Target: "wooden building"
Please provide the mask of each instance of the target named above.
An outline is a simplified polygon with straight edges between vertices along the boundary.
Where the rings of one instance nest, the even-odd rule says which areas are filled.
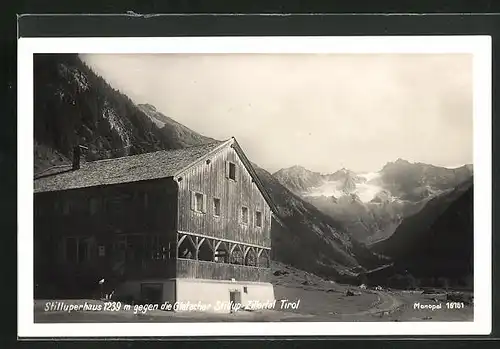
[[[52,294],[62,289],[60,296],[83,296],[92,290],[98,290],[98,280],[104,279],[105,288],[114,290],[117,297],[131,301],[152,302],[200,302],[204,303],[229,302],[267,301],[275,299],[270,281],[271,217],[274,205],[235,138],[229,140],[176,150],[155,152],[112,159],[80,163],[79,148],[75,149],[73,166],[52,168],[38,176],[34,182],[35,224],[35,282],[41,289],[53,286]]]

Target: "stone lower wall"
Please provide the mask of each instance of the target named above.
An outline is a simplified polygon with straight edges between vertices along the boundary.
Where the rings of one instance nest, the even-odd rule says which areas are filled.
[[[235,306],[241,309],[250,306],[257,307],[261,305],[271,304],[275,299],[273,285],[269,283],[237,281],[235,282],[228,281],[193,279],[176,279],[176,300],[181,308],[183,304],[188,309],[178,309],[178,311],[196,311],[196,310],[220,313],[228,313],[234,310],[235,303],[241,303]],[[239,292],[235,299],[231,299],[231,292]],[[189,310],[188,306],[195,307]]]
[[[160,279],[134,280],[123,282],[115,291],[115,298],[125,302],[148,303],[162,303],[167,302],[172,304],[172,310],[179,312],[184,312],[188,311],[195,312],[228,313],[249,307],[258,310],[272,308],[275,300],[273,284],[257,282],[211,280],[193,279],[179,279]],[[147,299],[143,289],[148,286],[153,286],[161,289],[161,298],[153,302]]]

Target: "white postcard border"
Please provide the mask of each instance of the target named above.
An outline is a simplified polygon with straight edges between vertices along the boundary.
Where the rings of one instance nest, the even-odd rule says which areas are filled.
[[[20,38],[18,42],[18,337],[108,337],[185,336],[305,336],[438,335],[486,335],[491,333],[492,300],[492,196],[491,191],[492,177],[492,73],[491,36],[367,36],[363,37],[186,37],[164,38]],[[474,175],[474,322],[254,322],[204,323],[98,323],[44,324],[34,323],[33,292],[33,216],[31,212],[33,204],[33,53],[270,53],[280,54],[293,53],[473,53],[474,85],[473,89]]]

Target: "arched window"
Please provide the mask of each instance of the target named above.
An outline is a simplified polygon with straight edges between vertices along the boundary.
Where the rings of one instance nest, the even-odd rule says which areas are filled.
[[[245,260],[245,265],[250,266],[257,266],[257,255],[254,247],[248,247],[246,251]]]
[[[178,258],[191,259],[195,259],[196,257],[196,247],[194,242],[191,236],[187,235],[184,235],[179,237],[178,250]]]
[[[232,248],[230,263],[233,264],[244,265],[244,252],[240,244],[234,244]]]
[[[258,253],[257,266],[266,268],[270,267],[270,258],[269,251],[266,249],[261,249]]]
[[[215,262],[222,263],[229,263],[229,248],[227,243],[222,241],[220,241],[215,243]]]
[[[198,253],[198,260],[207,261],[213,261],[214,253],[212,244],[210,240],[206,238],[202,238],[199,242]]]

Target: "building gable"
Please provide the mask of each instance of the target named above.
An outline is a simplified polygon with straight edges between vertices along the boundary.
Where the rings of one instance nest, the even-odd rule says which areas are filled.
[[[201,145],[181,149],[133,155],[123,157],[83,163],[80,168],[73,170],[70,165],[54,167],[37,176],[34,181],[34,192],[47,192],[92,187],[172,177],[177,178],[194,166],[199,166],[215,154],[222,151],[227,147],[231,147],[237,153],[242,165],[242,170],[247,171],[250,176],[274,214],[277,214],[277,209],[253,167],[234,137],[224,141],[216,141]],[[231,169],[229,164],[225,174],[230,175]]]
[[[178,231],[220,238],[266,247],[270,247],[270,233],[272,218],[272,212],[270,202],[266,192],[259,187],[260,182],[254,171],[234,139],[230,139],[222,146],[176,174],[173,179],[178,183],[178,191],[179,195],[178,204],[179,209],[178,224]]]
[[[260,193],[274,214],[277,214],[277,209],[273,201],[257,174],[251,163],[234,137],[224,142],[214,150],[197,159],[192,163],[175,173],[174,177],[175,179],[182,178],[183,174],[190,170],[191,168],[205,164],[207,160],[210,160],[216,153],[224,151],[227,147],[233,149],[238,156],[240,162],[241,162],[240,166],[236,166],[234,176],[238,176],[242,174],[238,171],[246,171],[251,178],[253,183],[258,189]],[[233,174],[233,170],[231,161],[226,161],[224,167],[224,174],[226,178],[230,178]]]

